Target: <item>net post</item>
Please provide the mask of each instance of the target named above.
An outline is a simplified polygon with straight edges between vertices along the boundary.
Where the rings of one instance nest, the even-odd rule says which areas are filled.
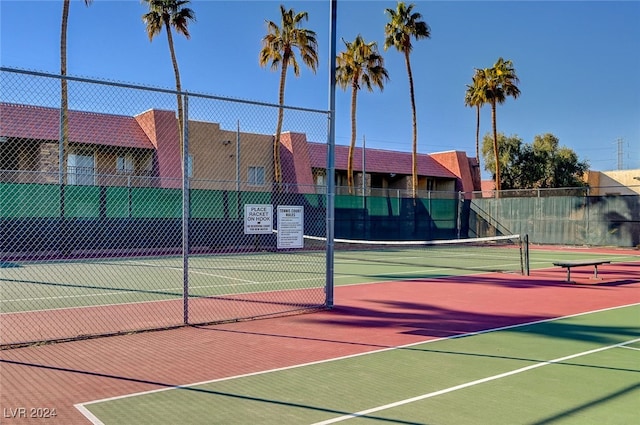
[[[530,276],[530,269],[529,248],[529,241],[528,234],[524,234],[524,254],[525,268],[526,276]]]
[[[528,239],[528,234],[523,235],[518,235],[518,244],[520,253],[521,273],[523,275],[530,276],[529,258]]]
[[[521,275],[525,275],[525,269],[524,248],[524,237],[520,235],[517,236],[519,254],[520,260],[520,273]]]

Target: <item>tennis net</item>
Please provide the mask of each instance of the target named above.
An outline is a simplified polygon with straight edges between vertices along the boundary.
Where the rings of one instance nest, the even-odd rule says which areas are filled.
[[[378,267],[386,265],[393,266],[420,267],[440,269],[446,274],[476,273],[489,272],[513,273],[529,275],[528,239],[527,235],[506,235],[490,237],[447,240],[417,241],[379,241],[340,239],[334,239],[334,256],[337,261],[356,261]],[[328,242],[324,237],[305,236],[305,248],[322,248]]]

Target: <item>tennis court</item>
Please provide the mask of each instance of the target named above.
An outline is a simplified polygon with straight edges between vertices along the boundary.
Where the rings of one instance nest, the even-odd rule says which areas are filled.
[[[1,280],[3,284],[3,313],[17,312],[182,299],[184,288],[179,284],[183,269],[182,257],[177,256],[151,257],[16,263],[4,267]],[[450,247],[414,246],[396,242],[371,243],[363,247],[359,245],[335,252],[335,284],[339,285],[402,279],[442,277],[490,272],[521,272],[522,260],[517,246],[480,246],[457,244]],[[189,287],[189,297],[212,297],[273,291],[277,282],[278,290],[302,290],[324,286],[325,253],[320,251],[287,252],[229,255],[191,256],[188,272],[193,282]],[[531,261],[536,268],[550,267],[557,260],[601,258],[616,262],[637,260],[637,256],[628,251],[590,254],[584,250],[545,253],[539,250],[534,253]],[[288,264],[284,270],[281,264]]]
[[[2,280],[5,284],[5,312],[22,311],[161,300],[182,298],[183,287],[175,284],[183,271],[182,257],[178,256],[151,257],[44,262],[27,262],[4,267]],[[507,248],[479,247],[463,247],[445,251],[394,244],[390,242],[378,245],[369,245],[345,251],[337,251],[337,284],[345,284],[366,282],[374,279],[403,274],[408,278],[418,276],[445,276],[453,274],[470,273],[491,269],[515,270],[520,268],[519,254]],[[189,288],[191,296],[216,296],[273,290],[276,281],[281,289],[302,289],[324,285],[325,252],[320,251],[285,253],[248,253],[236,255],[191,256],[188,272],[195,281]],[[29,288],[32,297],[24,299],[25,285]],[[282,263],[289,266],[283,271]]]
[[[168,330],[6,350],[1,351],[3,423],[21,423],[17,408],[55,409],[56,413],[47,423],[151,423],[286,424],[373,423],[432,424],[632,423],[637,416],[635,405],[640,389],[640,327],[640,267],[637,251],[620,249],[534,248],[530,250],[531,275],[488,271],[520,257],[478,260],[478,269],[467,259],[457,266],[440,258],[417,254],[414,248],[397,249],[398,255],[375,255],[375,250],[347,250],[336,253],[336,305],[333,309],[261,320],[182,327]],[[590,268],[573,270],[574,283],[565,282],[565,271],[552,265],[553,261],[573,259],[610,259],[612,263],[602,267],[595,282]],[[245,285],[233,287],[254,291],[240,294],[245,301],[252,294],[268,292],[269,284]],[[178,259],[156,258],[162,276],[170,273]],[[210,257],[201,258],[209,263],[189,270],[220,274],[225,267],[213,268]],[[311,261],[317,253],[309,252],[296,259],[302,263]],[[218,293],[226,300],[233,295],[229,287]],[[290,291],[305,291],[305,284],[297,282]],[[262,275],[268,268],[253,262]],[[309,274],[301,272],[291,281]],[[231,276],[242,278],[236,269]],[[139,300],[149,300],[144,292]],[[44,312],[75,310],[66,308]]]
[[[187,271],[189,284],[185,288],[183,281],[185,270],[182,256],[168,256],[26,262],[7,264],[2,270],[2,300],[3,344],[16,344],[178,326],[182,324],[186,313],[190,324],[209,323],[275,315],[322,307],[325,300],[326,257],[322,241],[312,241],[306,250],[278,252],[259,252],[190,256]],[[392,242],[337,241],[336,245],[333,280],[335,286],[365,283],[477,275],[490,272],[526,274],[529,267],[544,268],[558,260],[599,258],[618,263],[637,259],[632,252],[624,250],[592,254],[582,251],[547,252],[542,249],[524,253],[520,241],[508,238],[454,241],[435,241],[427,245]],[[579,279],[582,271],[575,269],[574,276]]]
[[[60,261],[49,263],[34,263],[3,270],[7,311],[29,311],[34,310],[132,303],[163,300],[182,299],[182,258],[177,256],[73,261]],[[189,287],[191,297],[217,296],[273,290],[274,281],[286,289],[303,289],[311,285],[317,286],[322,277],[310,278],[306,267],[311,263],[322,264],[323,256],[308,254],[248,254],[241,257],[224,255],[223,256],[191,257],[189,273],[193,282]],[[290,265],[283,280],[278,264],[283,261]],[[29,285],[31,298],[23,298],[25,285]],[[260,280],[256,280],[259,273]]]
[[[640,304],[560,318],[466,334],[357,355],[193,385],[129,395],[78,405],[84,414],[105,423],[209,423],[314,424],[350,423],[454,424],[581,423],[630,423],[638,419],[636,401],[640,392],[640,329],[633,325],[640,316]]]
[[[41,262],[27,262],[3,267],[1,280],[3,284],[2,300],[4,313],[147,302],[182,299],[184,289],[180,281],[183,270],[182,257],[177,256]],[[335,252],[335,285],[341,285],[380,281],[453,276],[491,272],[522,272],[521,256],[517,246],[480,246],[457,244],[450,247],[414,246],[396,242],[370,243],[363,247],[359,245]],[[217,297],[273,291],[276,286],[280,290],[303,290],[324,287],[325,253],[318,251],[197,256],[190,257],[189,273],[193,282],[189,287],[189,297]],[[530,261],[535,268],[551,267],[554,261],[562,260],[600,258],[614,262],[635,261],[638,257],[631,251],[620,250],[603,253],[590,253],[584,250],[569,250],[548,252],[535,250]],[[288,264],[284,270],[281,264]]]

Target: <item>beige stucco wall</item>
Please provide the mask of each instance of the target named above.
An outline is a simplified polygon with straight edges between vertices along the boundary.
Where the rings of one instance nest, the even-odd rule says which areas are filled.
[[[590,186],[590,194],[594,195],[617,194],[625,195],[634,194],[640,194],[640,169],[632,170],[600,171],[588,171],[587,180]]]
[[[231,189],[235,188],[237,177],[237,146],[238,135],[235,130],[227,130],[221,129],[218,123],[195,121],[189,121],[189,151],[193,158],[193,188],[210,188]],[[273,137],[268,135],[240,132],[239,136],[240,150],[240,172],[241,190],[271,190],[270,183],[273,179]],[[248,186],[244,183],[248,180],[248,167],[265,167],[265,183],[263,187]]]

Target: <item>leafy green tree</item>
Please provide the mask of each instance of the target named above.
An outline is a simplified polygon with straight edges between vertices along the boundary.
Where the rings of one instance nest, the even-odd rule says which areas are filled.
[[[60,73],[63,78],[61,78],[61,99],[62,145],[62,162],[60,165],[60,184],[64,183],[64,176],[67,172],[67,165],[69,146],[68,105],[68,80],[64,78],[67,74],[67,37],[68,19],[70,7],[70,0],[63,0],[63,6],[61,26],[60,49],[60,61],[61,69]],[[92,0],[84,0],[85,5],[88,6],[94,1]]]
[[[543,135],[538,135],[534,137],[533,148],[536,157],[539,161],[547,164],[544,175],[538,181],[536,187],[581,187],[586,185],[583,179],[584,174],[589,168],[588,162],[584,161],[580,161],[576,153],[572,150],[566,147],[559,145],[559,139],[553,135],[548,133]]]
[[[466,85],[467,89],[465,93],[465,105],[467,106],[476,108],[476,158],[478,162],[478,166],[480,166],[479,138],[480,132],[480,111],[482,106],[488,102],[486,95],[483,89],[483,79],[484,73],[480,70],[476,69],[473,77],[472,78],[472,85]]]
[[[528,189],[574,187],[582,187],[587,185],[582,178],[589,167],[587,161],[580,161],[575,152],[567,147],[560,146],[558,138],[551,134],[535,135],[533,143],[525,143],[517,136],[508,137],[501,133],[497,137],[499,148],[499,162],[503,170],[501,177],[501,189]],[[482,151],[485,163],[485,169],[493,174],[495,179],[496,162],[493,150],[494,140],[488,133],[483,140]]]
[[[398,51],[404,55],[409,82],[411,107],[412,111],[412,128],[413,132],[412,143],[412,187],[413,197],[416,197],[418,183],[417,170],[417,122],[414,87],[413,77],[410,60],[410,54],[413,48],[412,39],[418,40],[426,38],[430,38],[431,33],[429,27],[426,22],[422,21],[422,14],[413,11],[414,3],[407,6],[404,2],[400,1],[396,4],[396,9],[387,8],[385,11],[389,18],[389,22],[385,26],[385,36],[384,49],[386,50],[390,47],[395,47]]]
[[[529,163],[525,159],[530,153],[527,148],[523,143],[522,139],[516,136],[512,136],[508,137],[501,133],[498,133],[499,159],[499,163],[501,170],[501,185],[502,189],[511,189],[521,186],[524,172],[522,166]],[[495,179],[496,162],[493,149],[494,145],[494,138],[488,133],[483,137],[482,152],[486,170],[491,172]]]
[[[184,158],[183,146],[184,144],[183,136],[184,120],[185,120],[182,103],[180,74],[173,41],[172,28],[179,34],[183,35],[190,40],[190,34],[188,30],[188,25],[190,21],[196,22],[195,14],[193,10],[187,7],[189,0],[142,0],[149,6],[149,12],[141,16],[146,26],[147,34],[151,42],[165,27],[176,82],[178,121],[178,125],[181,157]]]
[[[491,104],[492,110],[492,119],[493,141],[494,157],[498,156],[499,145],[498,141],[496,111],[497,104],[503,104],[508,96],[515,98],[519,97],[520,91],[516,85],[519,81],[511,60],[504,60],[501,56],[496,62],[493,67],[481,70],[482,76],[478,80],[481,84],[482,89],[487,100]],[[495,163],[495,184],[497,192],[501,190],[500,166],[500,161]]]
[[[360,34],[352,43],[344,41],[346,49],[337,56],[336,69],[336,82],[343,89],[351,88],[351,140],[348,157],[348,182],[349,192],[352,193],[354,184],[353,173],[353,161],[356,139],[356,123],[357,93],[363,85],[368,91],[373,92],[375,87],[384,90],[384,81],[388,79],[388,72],[384,66],[384,58],[379,54],[376,42],[366,43]]]
[[[295,13],[293,9],[286,10],[284,6],[280,4],[281,20],[280,27],[272,21],[266,21],[267,27],[267,33],[262,40],[262,48],[259,54],[259,62],[261,67],[265,67],[270,62],[272,71],[280,69],[279,96],[279,107],[277,124],[273,147],[274,169],[274,180],[277,184],[282,182],[280,153],[279,149],[284,113],[284,99],[287,70],[291,65],[296,77],[300,75],[300,68],[295,53],[297,49],[303,62],[315,73],[318,63],[316,32],[300,27],[302,22],[308,20],[308,12]]]

